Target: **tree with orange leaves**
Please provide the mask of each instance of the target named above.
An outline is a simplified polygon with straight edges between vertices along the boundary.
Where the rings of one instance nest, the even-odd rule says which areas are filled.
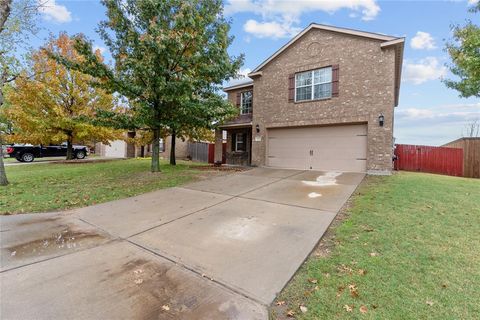
[[[33,63],[30,77],[25,72],[20,75],[6,93],[7,107],[4,112],[13,125],[15,132],[12,138],[17,142],[22,142],[36,144],[43,144],[67,142],[67,160],[73,159],[73,143],[93,140],[106,143],[110,140],[118,139],[121,135],[121,131],[92,124],[98,110],[103,110],[107,111],[115,109],[115,98],[98,87],[93,77],[67,68],[50,57],[49,53],[53,52],[70,60],[81,62],[82,57],[77,53],[73,46],[73,41],[63,32],[58,38],[51,38],[45,47],[33,53],[32,58]],[[100,52],[96,51],[97,58],[101,59]]]

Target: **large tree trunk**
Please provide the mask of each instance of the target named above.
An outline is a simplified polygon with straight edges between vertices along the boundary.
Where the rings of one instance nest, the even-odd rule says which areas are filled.
[[[70,133],[69,135],[68,133],[67,144],[67,149],[66,160],[73,160],[73,138]]]
[[[153,130],[153,135],[154,135],[152,143],[152,155],[151,168],[151,172],[160,172],[159,153],[160,132],[160,128],[157,128]]]
[[[170,165],[176,165],[175,145],[176,141],[176,134],[175,130],[172,130],[171,139],[170,159]]]
[[[0,136],[0,186],[5,186],[9,183],[7,178],[4,164],[3,157],[3,144]]]
[[[7,20],[10,14],[11,10],[11,4],[12,0],[1,0],[0,3],[0,34],[4,29],[4,27]]]
[[[3,32],[5,24],[10,14],[11,10],[11,6],[12,0],[0,0],[0,33]],[[0,138],[0,186],[4,186],[8,185],[8,180],[6,174],[3,158],[3,143],[1,135]],[[3,79],[0,79],[1,83],[0,84],[0,106],[4,105],[3,104],[3,94],[4,78],[6,77],[5,70],[1,70],[2,74],[0,76]]]

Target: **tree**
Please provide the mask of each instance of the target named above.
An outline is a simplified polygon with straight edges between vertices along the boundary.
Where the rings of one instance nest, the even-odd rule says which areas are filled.
[[[35,0],[19,0],[12,4],[12,0],[0,0],[0,112],[3,108],[4,104],[4,98],[3,94],[5,85],[15,79],[21,66],[25,56],[17,54],[20,48],[26,52],[28,51],[29,35],[35,34],[37,30],[35,22],[38,13],[38,9],[42,4]],[[6,118],[0,116],[0,185],[4,186],[8,185],[3,159],[3,137],[5,128],[11,127]]]
[[[162,129],[171,131],[174,135],[178,135],[185,125],[185,121],[195,119],[195,127],[199,123],[217,123],[235,112],[233,106],[225,100],[218,98],[218,93],[223,82],[236,75],[243,61],[243,57],[230,57],[227,50],[233,39],[228,34],[230,26],[223,16],[222,0],[166,0],[162,1],[142,0],[101,0],[107,10],[107,20],[100,23],[98,32],[115,60],[115,67],[110,67],[100,62],[92,52],[92,44],[83,37],[77,37],[76,47],[85,57],[84,63],[77,63],[56,57],[66,65],[101,79],[103,86],[111,92],[117,92],[127,98],[132,107],[136,126],[152,132],[153,151],[151,168],[152,172],[159,172],[159,141]],[[206,110],[213,102],[217,103],[212,110]]]
[[[480,137],[480,121],[478,118],[468,122],[465,126],[465,132],[464,137]]]
[[[112,110],[114,106],[114,97],[103,90],[95,86],[95,79],[88,75],[67,68],[50,57],[49,52],[53,52],[72,61],[79,61],[83,58],[73,49],[73,41],[63,32],[58,38],[51,38],[46,47],[32,53],[32,62],[33,76],[29,76],[24,72],[14,81],[13,90],[8,90],[6,96],[9,106],[5,109],[5,113],[12,122],[15,129],[15,141],[37,144],[43,144],[67,142],[67,160],[73,159],[73,143],[77,141],[95,140],[107,143],[111,140],[119,137],[121,133],[111,128],[95,126],[88,121],[96,116],[96,110]],[[96,52],[97,58],[101,60],[100,52]]]
[[[449,70],[460,80],[443,80],[448,87],[458,91],[461,97],[480,97],[480,27],[468,20],[465,26],[456,25],[452,27],[453,41],[446,44],[446,49],[452,60],[452,64]],[[480,2],[469,10],[476,13],[480,11]]]

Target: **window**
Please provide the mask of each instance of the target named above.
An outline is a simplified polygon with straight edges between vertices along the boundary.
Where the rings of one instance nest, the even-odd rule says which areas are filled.
[[[246,151],[246,134],[244,133],[233,133],[232,136],[232,151],[239,152]]]
[[[241,93],[240,112],[240,114],[251,114],[252,112],[252,100],[253,92],[251,91],[246,91]]]
[[[301,101],[323,99],[332,97],[332,67],[323,68],[299,73],[295,74],[295,101]]]

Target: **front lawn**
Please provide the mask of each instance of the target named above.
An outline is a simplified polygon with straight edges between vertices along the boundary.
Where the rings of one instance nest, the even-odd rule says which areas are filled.
[[[281,319],[294,317],[300,319],[478,319],[480,309],[480,180],[425,174],[401,172],[390,177],[369,177],[358,190],[344,216],[325,238],[272,306],[272,319]]]
[[[206,173],[197,169],[199,164],[179,161],[177,166],[170,166],[165,161],[161,162],[161,173],[152,174],[150,170],[150,159],[130,159],[104,162],[78,163],[72,164],[35,164],[29,165],[7,166],[6,170],[10,185],[5,188],[0,187],[0,214],[41,212],[65,209],[90,205],[132,196],[162,188],[177,186],[192,180],[196,177]]]

